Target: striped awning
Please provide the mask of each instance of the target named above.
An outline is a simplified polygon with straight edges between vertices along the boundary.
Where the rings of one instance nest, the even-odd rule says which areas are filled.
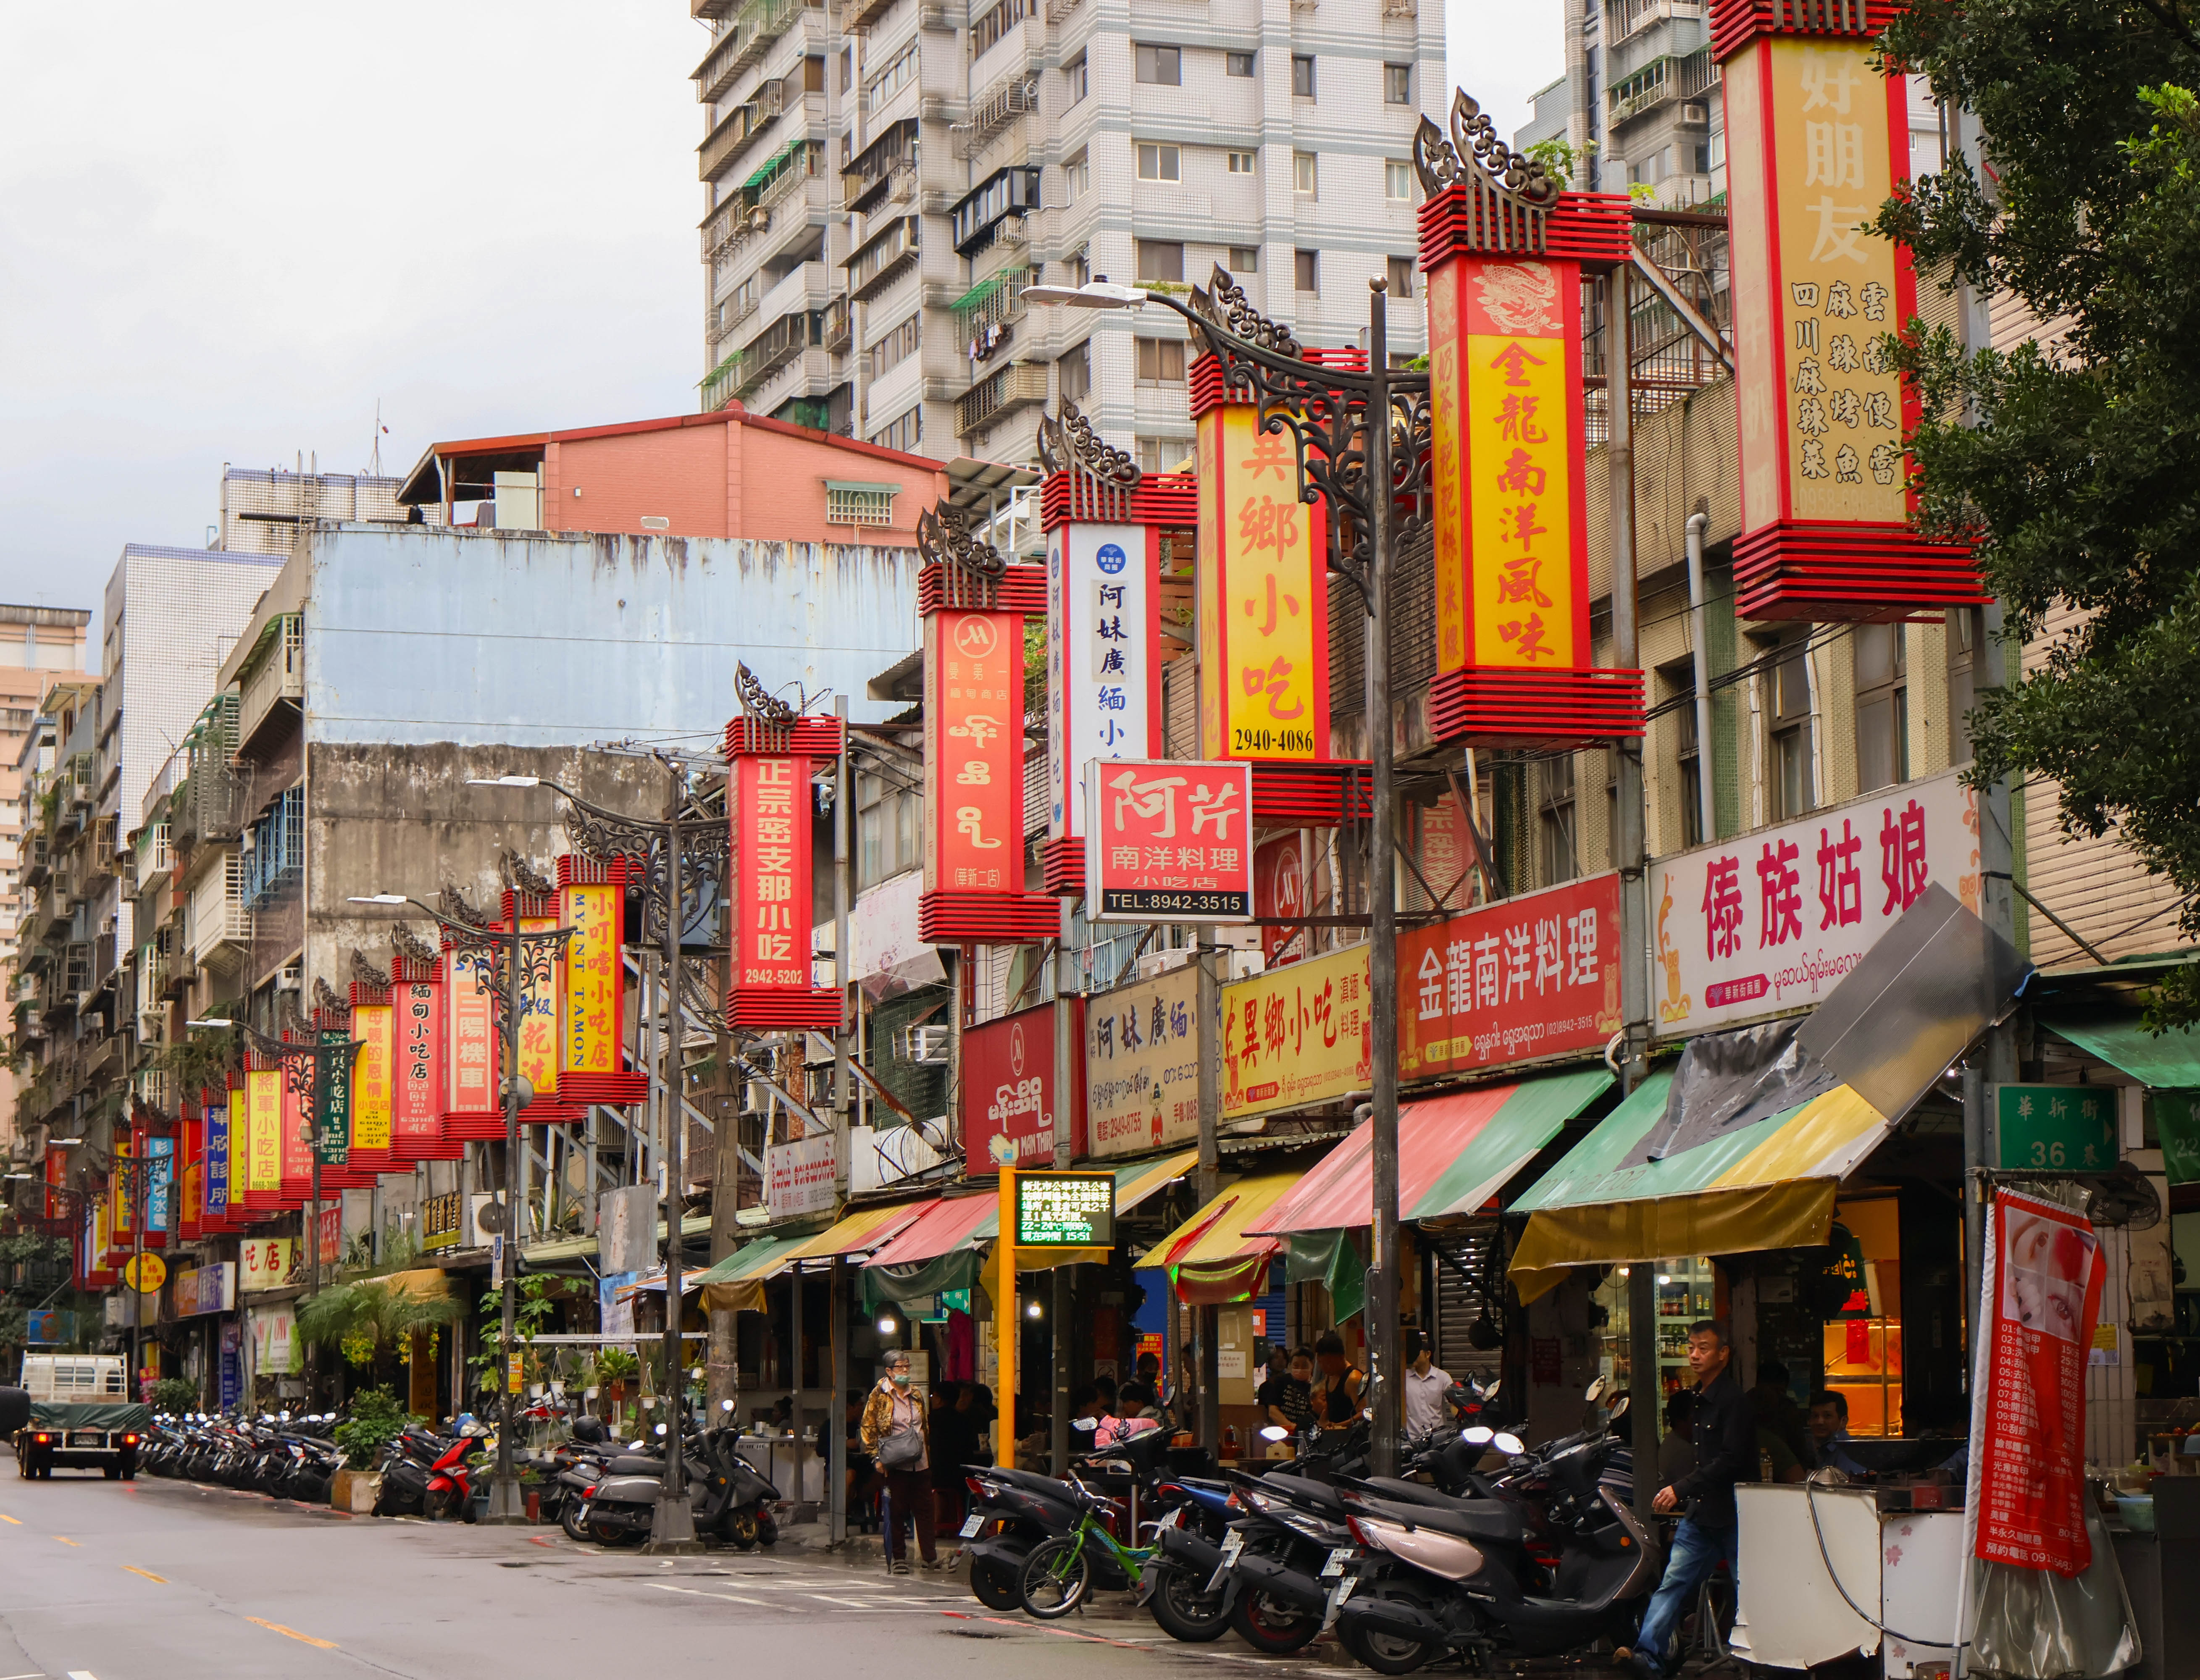
[[[1805,1103],[1659,1160],[1635,1159],[1647,1136],[1664,1121],[1672,1074],[1654,1073],[1508,1210],[1531,1216],[1509,1272],[1524,1300],[1532,1300],[1563,1280],[1567,1268],[1708,1253],[1730,1253],[1823,1244],[1828,1240],[1836,1187],[1883,1140],[1891,1123],[1849,1087],[1841,1085]]]
[[[764,1310],[763,1282],[790,1251],[809,1240],[805,1237],[768,1237],[752,1242],[704,1270],[682,1289],[693,1288],[702,1295],[706,1310],[716,1311]]]
[[[1612,1086],[1614,1076],[1600,1065],[1504,1085],[1493,1085],[1402,1105],[1399,1117],[1399,1212],[1402,1219],[1423,1220],[1478,1211],[1589,1103]],[[1248,1230],[1252,1236],[1369,1226],[1373,1218],[1372,1123],[1364,1122]]]
[[[873,1252],[913,1224],[933,1204],[931,1199],[921,1201],[851,1210],[828,1229],[799,1241],[773,1267],[773,1275],[800,1263]]]
[[[1285,1171],[1256,1175],[1240,1179],[1226,1187],[1148,1251],[1140,1264],[1167,1269],[1179,1298],[1190,1304],[1221,1304],[1245,1300],[1261,1292],[1267,1266],[1282,1247],[1280,1237],[1254,1234],[1249,1228],[1266,1222],[1264,1216],[1302,1181],[1302,1174]]]

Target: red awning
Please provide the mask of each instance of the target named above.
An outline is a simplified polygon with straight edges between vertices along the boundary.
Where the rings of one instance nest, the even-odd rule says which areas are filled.
[[[931,1203],[919,1217],[863,1263],[871,1268],[904,1265],[930,1261],[996,1235],[998,1201],[996,1195],[980,1194],[943,1199]]]

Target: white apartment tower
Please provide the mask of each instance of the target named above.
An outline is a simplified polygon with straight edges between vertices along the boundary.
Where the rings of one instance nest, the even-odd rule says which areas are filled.
[[[708,112],[699,159],[705,194],[705,411],[728,403],[934,457],[1027,462],[1044,407],[1066,397],[1149,469],[1174,468],[1190,452],[1186,330],[1170,312],[1026,309],[1021,287],[1091,278],[1201,283],[1219,261],[1244,285],[1254,305],[1315,347],[1360,342],[1371,277],[1391,280],[1391,348],[1402,359],[1426,344],[1413,261],[1418,197],[1410,143],[1419,117],[1448,111],[1441,0],[840,0],[834,9],[789,0],[690,0],[714,35],[693,78]]]

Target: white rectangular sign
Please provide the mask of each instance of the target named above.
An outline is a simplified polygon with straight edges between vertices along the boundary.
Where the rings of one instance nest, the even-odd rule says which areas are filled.
[[[1050,533],[1048,650],[1050,712],[1048,752],[1049,837],[1078,836],[1085,830],[1077,782],[1083,765],[1091,759],[1144,758],[1153,754],[1151,689],[1157,680],[1151,626],[1156,603],[1145,525],[1070,522]]]
[[[835,1160],[832,1135],[821,1132],[789,1143],[769,1145],[765,1152],[766,1205],[773,1221],[834,1210]]]
[[[1673,1039],[1815,1006],[1930,884],[1937,881],[1975,914],[1981,903],[1977,797],[1951,770],[1744,837],[1653,861],[1650,871],[1657,1035]]]

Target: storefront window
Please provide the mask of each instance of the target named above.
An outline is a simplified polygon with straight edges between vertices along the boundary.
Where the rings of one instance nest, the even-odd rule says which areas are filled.
[[[1658,1387],[1662,1416],[1663,1396],[1693,1384],[1686,1361],[1688,1326],[1702,1320],[1717,1317],[1716,1276],[1707,1256],[1657,1261],[1659,1368]],[[1599,1369],[1615,1388],[1637,1394],[1631,1363],[1629,1289],[1631,1268],[1616,1268],[1594,1291],[1591,1298],[1599,1311],[1592,1315],[1599,1341]]]
[[[1902,1341],[1899,1204],[1890,1196],[1837,1202],[1834,1230],[1837,1263],[1846,1260],[1852,1288],[1839,1315],[1828,1320],[1822,1327],[1825,1388],[1847,1398],[1849,1432],[1857,1436],[1898,1436],[1902,1431]]]

